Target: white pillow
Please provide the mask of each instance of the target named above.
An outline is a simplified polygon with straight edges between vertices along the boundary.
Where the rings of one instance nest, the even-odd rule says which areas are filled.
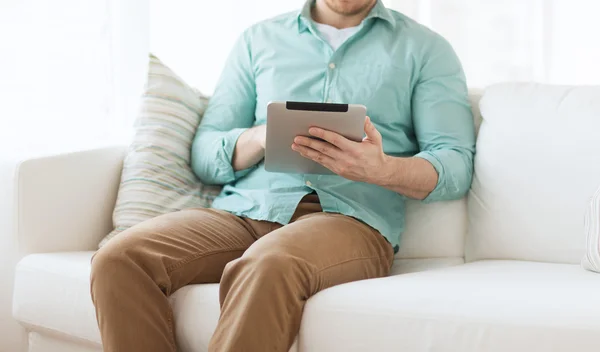
[[[150,55],[148,77],[141,107],[135,126],[136,131],[134,139],[125,158],[117,201],[113,214],[114,230],[99,243],[100,248],[113,237],[132,226],[162,214],[194,207],[210,207],[213,199],[220,191],[219,187],[205,186],[197,179],[190,166],[191,144],[209,99],[189,86],[153,55]]]
[[[600,273],[600,187],[591,199],[590,204],[586,212],[584,223],[587,241],[587,248],[586,253],[582,261],[582,266],[586,269]]]

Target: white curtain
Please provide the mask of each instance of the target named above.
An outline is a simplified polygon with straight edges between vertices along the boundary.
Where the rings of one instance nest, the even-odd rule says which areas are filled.
[[[501,81],[534,81],[558,84],[600,84],[600,23],[597,19],[600,12],[600,1],[595,0],[396,0],[386,0],[386,4],[428,26],[448,39],[454,47],[464,65],[470,86],[481,87]]]

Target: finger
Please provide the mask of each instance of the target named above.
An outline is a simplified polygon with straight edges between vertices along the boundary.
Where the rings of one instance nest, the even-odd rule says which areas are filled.
[[[303,146],[302,146],[295,143],[292,145],[292,149],[300,154],[304,157],[312,160],[324,166],[329,168],[328,166],[332,165],[335,161],[334,159],[328,156],[313,149]]]
[[[309,133],[313,136],[320,138],[326,141],[342,150],[347,150],[353,148],[355,143],[347,139],[339,134],[316,127],[309,128]]]
[[[369,117],[367,116],[365,120],[365,126],[364,128],[367,138],[377,143],[381,143],[382,141],[382,136],[371,121]]]
[[[320,152],[321,153],[329,156],[333,158],[339,158],[343,152],[339,148],[327,142],[322,141],[311,138],[299,136],[294,139],[294,143],[303,146],[307,147]]]

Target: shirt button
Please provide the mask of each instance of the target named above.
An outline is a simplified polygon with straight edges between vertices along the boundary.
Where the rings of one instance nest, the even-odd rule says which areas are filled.
[[[336,65],[334,63],[330,63],[329,66],[330,69],[335,69]]]
[[[310,181],[306,181],[305,183],[308,187],[312,187],[312,183]]]

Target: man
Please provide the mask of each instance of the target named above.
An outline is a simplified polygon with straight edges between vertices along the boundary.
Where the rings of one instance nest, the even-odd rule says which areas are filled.
[[[183,285],[220,282],[221,316],[208,351],[287,351],[299,330],[304,302],[316,292],[338,284],[388,275],[404,224],[405,197],[431,201],[461,198],[471,185],[474,132],[464,75],[460,63],[450,45],[440,36],[399,13],[389,10],[378,0],[312,0],[298,13],[286,14],[248,28],[235,45],[192,145],[192,167],[201,180],[208,183],[225,185],[221,194],[214,202],[214,209],[194,209],[168,214],[135,226],[100,250],[92,262],[92,292],[105,351],[176,351],[172,312],[167,297]],[[365,104],[370,118],[365,121],[365,138],[360,144],[316,127],[309,132],[324,141],[298,137],[290,147],[307,158],[313,159],[338,174],[328,176],[269,173],[263,169],[266,107],[271,100],[289,100]]]

